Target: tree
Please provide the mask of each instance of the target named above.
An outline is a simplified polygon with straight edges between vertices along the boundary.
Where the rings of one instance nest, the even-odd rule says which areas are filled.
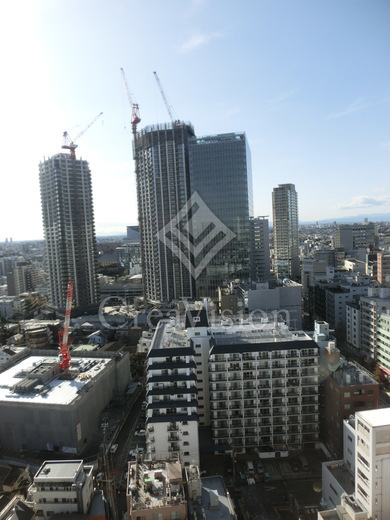
[[[146,364],[146,354],[144,353],[132,353],[134,354],[130,354],[130,366],[131,374],[133,378],[141,379],[143,378],[145,374]]]

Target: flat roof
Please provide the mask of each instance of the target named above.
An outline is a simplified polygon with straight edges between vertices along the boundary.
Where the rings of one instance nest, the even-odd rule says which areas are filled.
[[[83,460],[73,460],[71,461],[45,461],[40,468],[36,474],[34,478],[34,482],[67,481],[75,481],[78,474],[83,464]]]
[[[390,407],[386,408],[382,408],[363,411],[356,412],[356,415],[358,415],[357,419],[360,417],[373,427],[386,426],[390,426]]]
[[[351,472],[347,465],[342,461],[331,461],[325,463],[327,468],[335,479],[348,495],[353,494],[355,490],[355,483],[354,476]]]
[[[234,519],[235,515],[230,498],[222,477],[217,475],[218,476],[205,477],[201,479],[202,487],[202,509],[204,512],[207,520]],[[210,492],[218,494],[218,506],[213,507],[210,502]]]
[[[46,391],[42,393],[36,388],[30,392],[22,393],[13,390],[14,386],[20,383],[43,364],[55,364],[58,358],[57,356],[35,356],[33,355],[23,359],[18,363],[1,373],[0,376],[1,381],[0,388],[0,403],[4,402],[48,404],[60,404],[64,405],[69,404],[76,399],[82,389],[86,389],[94,380],[98,376],[106,369],[107,365],[111,362],[112,358],[73,358],[71,362],[71,369],[81,368],[74,379],[61,379],[61,374],[54,375],[54,377],[48,381],[44,387]]]

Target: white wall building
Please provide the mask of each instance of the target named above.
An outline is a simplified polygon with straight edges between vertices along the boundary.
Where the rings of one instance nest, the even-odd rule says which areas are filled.
[[[355,498],[367,511],[370,516],[379,520],[388,520],[390,516],[390,495],[389,491],[390,473],[390,422],[389,409],[382,409],[365,411],[356,413],[356,471]]]
[[[377,355],[376,348],[376,341],[377,325],[380,315],[390,309],[390,288],[370,288],[367,296],[360,299],[361,346],[362,352],[373,359],[376,359]]]
[[[93,466],[84,466],[83,460],[71,460],[69,461],[45,461],[40,468],[34,478],[34,482],[29,489],[29,494],[32,498],[34,510],[37,518],[47,518],[56,514],[67,513],[65,514],[74,513],[87,514],[94,494],[93,481]]]
[[[344,447],[347,451],[344,455],[344,462],[350,461],[353,470],[352,458],[355,451],[354,493],[348,493],[347,486],[341,485],[347,481],[339,471],[332,479],[331,470],[336,469],[340,461],[325,463],[323,467],[323,502],[329,506],[333,504],[333,509],[318,513],[318,519],[363,520],[369,519],[382,520],[388,520],[390,516],[390,496],[388,489],[390,478],[390,408],[356,412],[354,420],[344,421]],[[335,498],[339,495],[340,499]]]

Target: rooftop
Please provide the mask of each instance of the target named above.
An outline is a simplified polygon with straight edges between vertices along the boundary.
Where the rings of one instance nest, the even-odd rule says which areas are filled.
[[[72,460],[70,461],[45,461],[40,468],[36,474],[34,478],[34,482],[40,482],[67,481],[75,481],[80,471],[83,467],[83,463],[82,460]]]
[[[218,476],[205,477],[201,479],[202,485],[202,504],[201,508],[207,520],[214,520],[227,519],[225,520],[236,518],[229,494],[224,484],[223,478],[217,475]],[[214,506],[216,496],[218,499],[218,503]],[[198,518],[202,518],[202,516],[198,516]]]
[[[141,462],[129,463],[128,491],[126,492],[131,496],[132,504],[132,510],[140,510],[152,508],[158,508],[169,505],[172,506],[186,503],[183,486],[182,477],[182,465],[178,462],[160,462],[144,464]]]
[[[335,479],[337,481],[347,494],[353,494],[355,490],[355,484],[353,475],[347,465],[342,461],[333,461],[329,462],[326,462],[325,465]]]
[[[58,356],[49,356],[31,356],[27,357],[1,373],[0,396],[0,402],[17,402],[51,404],[70,404],[83,390],[87,391],[93,382],[106,368],[112,358],[73,358],[71,362],[70,378],[64,378],[59,368]]]
[[[390,425],[390,408],[379,408],[381,409],[376,409],[357,412],[358,416],[360,417],[369,424],[373,427],[388,426]]]
[[[373,385],[378,384],[370,373],[362,367],[352,362],[348,362],[343,364],[339,369],[332,373],[332,377],[337,381],[340,386],[350,386]]]

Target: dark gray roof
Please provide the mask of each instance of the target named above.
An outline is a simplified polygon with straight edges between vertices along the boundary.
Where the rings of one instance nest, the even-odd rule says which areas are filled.
[[[196,327],[209,327],[207,312],[204,308],[199,310],[187,310],[186,312],[185,329]]]
[[[159,423],[164,422],[168,423],[173,422],[180,422],[199,421],[199,415],[194,413],[190,415],[186,414],[177,414],[157,415],[147,418],[147,424],[149,425],[155,423]]]
[[[193,347],[188,346],[180,347],[172,347],[169,346],[161,348],[152,348],[149,352],[147,356],[149,358],[175,357],[176,356],[187,356],[194,355],[195,351]]]
[[[270,341],[248,342],[244,338],[220,335],[222,336],[214,336],[210,338],[210,355],[219,354],[253,352],[288,350],[299,350],[311,348],[319,350],[318,344],[313,340],[287,340],[273,341],[270,337]]]

